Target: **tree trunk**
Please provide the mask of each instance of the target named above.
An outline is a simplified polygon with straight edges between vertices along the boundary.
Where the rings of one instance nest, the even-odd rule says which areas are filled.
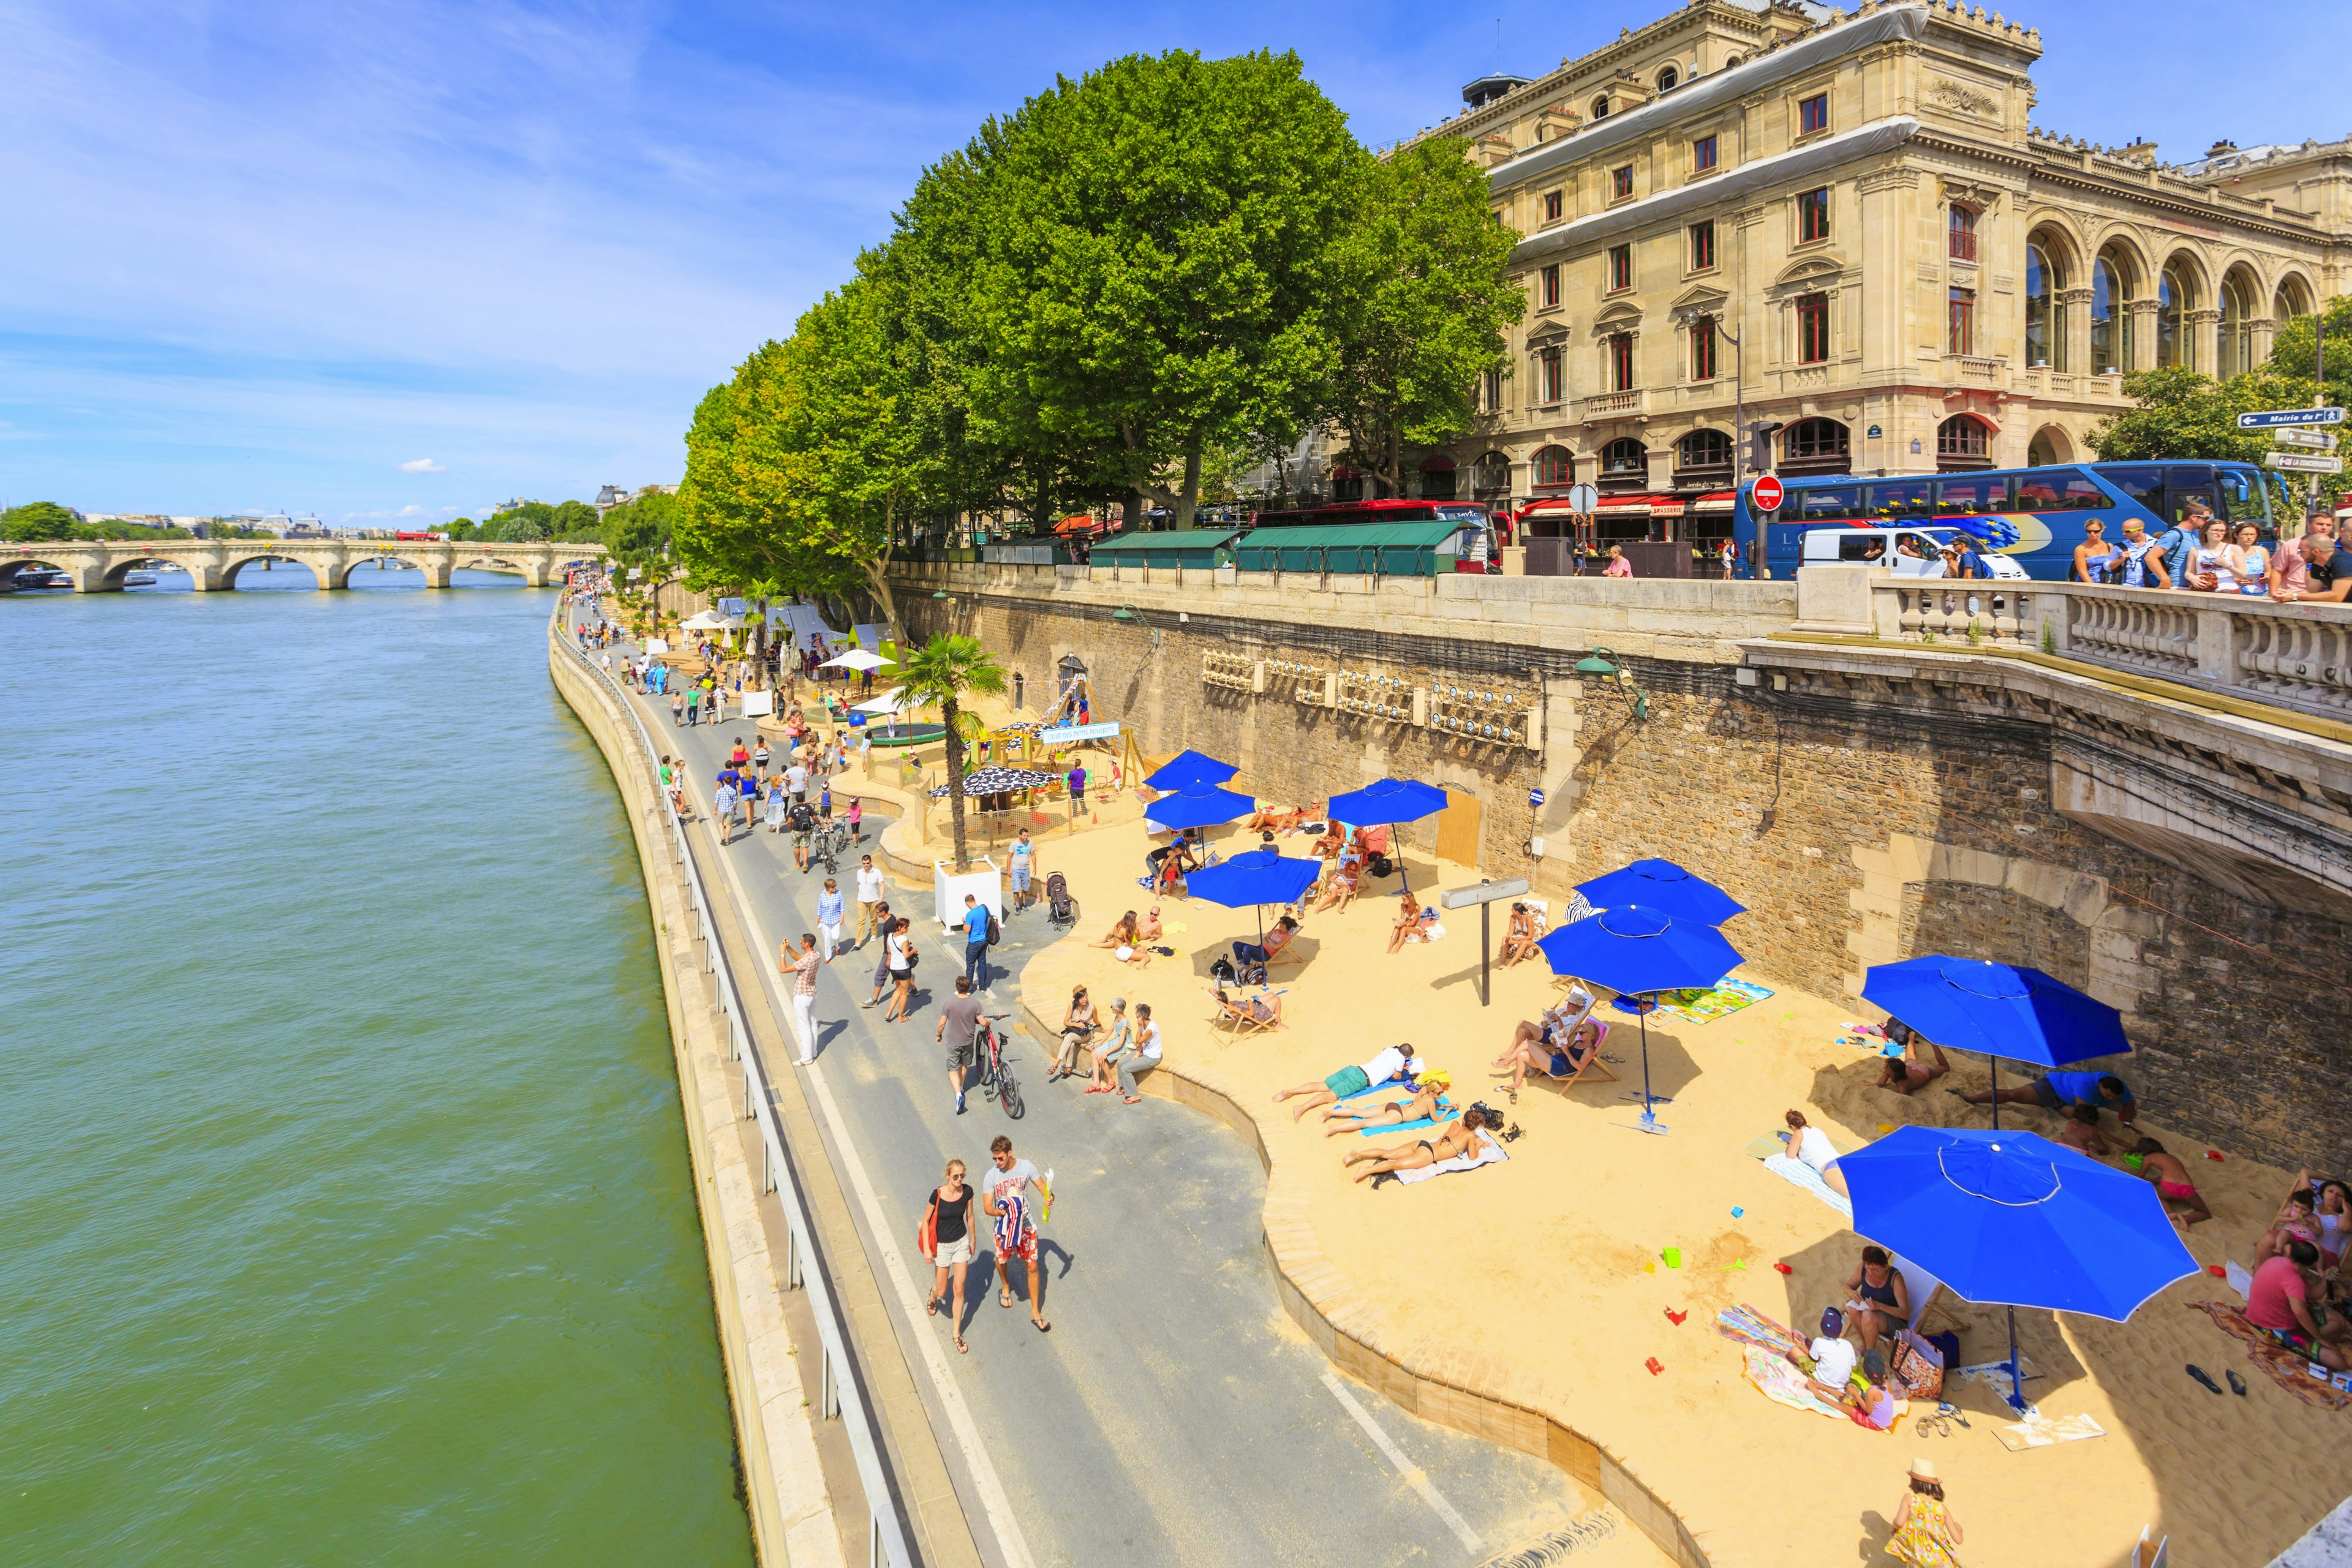
[[[1171,521],[1173,529],[1180,531],[1192,529],[1199,500],[1202,464],[1202,438],[1196,431],[1189,439],[1184,457],[1183,478]]]
[[[1140,488],[1132,488],[1129,491],[1124,505],[1124,525],[1128,531],[1141,531],[1149,526],[1146,498]]]
[[[955,868],[960,874],[969,868],[964,810],[965,799],[961,785],[963,770],[963,743],[958,729],[959,709],[955,700],[950,697],[940,703],[945,726],[946,761]]]

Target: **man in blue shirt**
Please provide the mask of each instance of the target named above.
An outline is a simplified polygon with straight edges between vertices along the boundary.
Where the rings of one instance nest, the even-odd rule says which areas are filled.
[[[970,979],[973,992],[984,991],[988,984],[986,952],[990,916],[987,907],[979,903],[974,895],[967,893],[964,900],[966,907],[963,919],[966,933],[966,974]]]
[[[2127,1083],[2114,1074],[2084,1071],[2048,1073],[2023,1086],[2000,1089],[1998,1099],[2000,1103],[2035,1104],[2045,1110],[2063,1114],[2074,1106],[2084,1105],[2097,1110],[2113,1110],[2124,1125],[2132,1125],[2137,1114],[2136,1100]],[[1969,1104],[1990,1104],[1995,1097],[1990,1093],[1976,1093],[1963,1097]]]

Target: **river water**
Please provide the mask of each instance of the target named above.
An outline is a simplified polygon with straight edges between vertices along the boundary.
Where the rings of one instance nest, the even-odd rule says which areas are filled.
[[[605,764],[549,682],[542,629],[554,595],[468,572],[457,591],[425,592],[415,573],[355,573],[352,593],[316,593],[307,571],[247,572],[245,591],[0,598],[0,799],[7,803],[0,928],[0,1563],[45,1564],[748,1564],[751,1553],[643,884]]]

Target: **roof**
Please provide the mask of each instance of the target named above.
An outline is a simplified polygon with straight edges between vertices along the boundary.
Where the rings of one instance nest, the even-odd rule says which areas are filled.
[[[1240,531],[1235,527],[1220,526],[1216,528],[1165,531],[1136,531],[1108,537],[1094,542],[1090,552],[1094,558],[1126,552],[1192,550],[1209,552],[1230,542]]]
[[[1465,529],[1480,526],[1465,519],[1403,522],[1262,528],[1251,532],[1243,542],[1244,549],[1339,547],[1353,548],[1396,547],[1433,547]]]

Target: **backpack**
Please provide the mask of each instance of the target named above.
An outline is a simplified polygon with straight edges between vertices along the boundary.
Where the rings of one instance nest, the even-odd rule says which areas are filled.
[[[985,944],[992,947],[998,944],[1001,939],[1001,925],[993,910],[987,911],[987,921],[985,935]]]

